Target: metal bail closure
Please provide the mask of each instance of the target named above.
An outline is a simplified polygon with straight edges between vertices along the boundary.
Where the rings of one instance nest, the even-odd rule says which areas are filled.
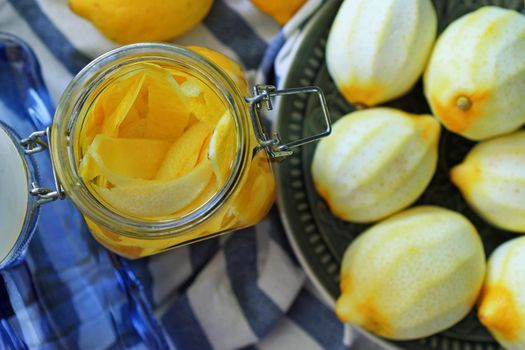
[[[249,103],[250,110],[250,114],[255,133],[261,148],[265,149],[271,158],[277,159],[291,155],[294,148],[301,146],[319,139],[330,134],[332,129],[330,116],[323,90],[316,86],[293,88],[278,90],[274,86],[268,85],[256,85],[253,89],[253,97],[245,97],[245,101]],[[299,94],[306,94],[308,93],[317,94],[322,110],[325,125],[325,129],[319,133],[286,143],[282,145],[280,137],[277,133],[273,133],[272,138],[267,135],[262,124],[258,111],[264,106],[268,111],[273,109],[271,97]]]
[[[40,184],[36,181],[31,182],[31,195],[38,197],[37,204],[39,205],[59,199],[65,199],[65,193],[59,181],[53,166],[52,167],[55,189],[40,186]],[[46,138],[49,140],[51,130],[49,127],[44,130],[34,132],[26,138],[21,140],[20,143],[23,148],[25,153],[29,155],[41,152],[49,149],[51,156],[51,151],[50,144],[43,139]]]

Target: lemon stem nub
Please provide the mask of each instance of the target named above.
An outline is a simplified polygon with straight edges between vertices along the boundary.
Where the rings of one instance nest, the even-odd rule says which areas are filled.
[[[463,111],[466,111],[470,109],[472,105],[472,103],[470,99],[468,97],[464,96],[459,96],[456,102],[457,107]]]

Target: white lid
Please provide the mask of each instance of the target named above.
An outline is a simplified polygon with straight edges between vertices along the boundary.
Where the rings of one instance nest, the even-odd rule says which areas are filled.
[[[4,128],[0,127],[0,263],[3,261],[13,248],[23,230],[28,210],[29,200],[28,175],[26,165],[22,157],[13,140]]]

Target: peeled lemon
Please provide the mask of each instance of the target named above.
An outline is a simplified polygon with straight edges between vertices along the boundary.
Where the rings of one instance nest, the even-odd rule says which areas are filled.
[[[176,37],[188,31],[201,22],[211,8],[213,0],[201,0],[195,1],[175,0],[69,0],[69,6],[76,14],[89,20],[106,36],[110,39],[123,44],[148,41],[165,41]]]
[[[488,262],[487,273],[479,303],[478,316],[480,320],[503,347],[509,350],[520,350],[525,349],[525,237],[520,237],[507,242],[497,248],[490,257]]]
[[[328,71],[342,94],[350,103],[372,106],[394,99],[408,92],[416,82],[424,69],[436,37],[437,25],[436,13],[430,0],[346,0],[341,5],[329,34],[326,51],[326,59]]]
[[[441,331],[453,325],[464,317],[474,305],[481,287],[485,271],[485,256],[481,240],[474,226],[461,214],[438,207],[423,206],[407,210],[375,225],[363,233],[352,243],[344,254],[340,279],[341,294],[336,304],[336,313],[342,321],[354,324],[383,337],[400,340],[424,337]]]
[[[439,118],[446,128],[467,138],[474,140],[482,140],[516,130],[525,123],[525,105],[522,100],[525,89],[525,16],[515,11],[494,7],[484,7],[458,19],[449,26],[438,39],[424,76],[424,84],[425,94],[435,116]]]
[[[334,123],[332,135],[320,141],[314,155],[312,166],[312,175],[316,189],[325,200],[334,214],[345,220],[357,222],[370,222],[381,219],[402,209],[414,202],[421,194],[429,183],[435,171],[438,153],[437,147],[440,133],[439,123],[433,117],[426,115],[419,116],[388,108],[374,108],[350,113]]]
[[[451,178],[453,182],[461,191],[465,199],[473,209],[490,223],[502,229],[521,233],[525,233],[525,130],[479,143],[471,150],[463,162],[451,170]]]

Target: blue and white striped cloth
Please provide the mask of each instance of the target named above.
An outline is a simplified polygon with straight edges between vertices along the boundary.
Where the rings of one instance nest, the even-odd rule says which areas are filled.
[[[79,227],[78,223],[63,223],[63,232],[37,232],[23,264],[10,271],[0,273],[0,336],[0,348],[71,349],[127,348],[134,349],[157,348],[188,349],[330,349],[357,348],[356,342],[308,282],[289,247],[275,207],[264,221],[252,228],[137,261],[114,260],[90,238],[88,232],[68,232],[68,227]],[[260,82],[275,83],[286,71],[293,53],[298,35],[305,22],[322,4],[322,0],[311,0],[282,28],[254,7],[249,0],[215,0],[212,10],[202,24],[178,39],[174,43],[207,46],[229,55],[244,65],[249,83]],[[43,76],[55,105],[72,77],[91,59],[117,46],[105,38],[88,22],[74,15],[67,6],[67,0],[0,0],[0,31],[11,33],[21,38],[32,47],[41,64]],[[133,273],[116,274],[112,269],[125,264]],[[133,321],[136,317],[149,320],[146,326],[139,326]],[[131,291],[119,287],[124,278]],[[152,331],[159,336],[149,339],[147,334]],[[46,226],[45,209],[41,225]]]

